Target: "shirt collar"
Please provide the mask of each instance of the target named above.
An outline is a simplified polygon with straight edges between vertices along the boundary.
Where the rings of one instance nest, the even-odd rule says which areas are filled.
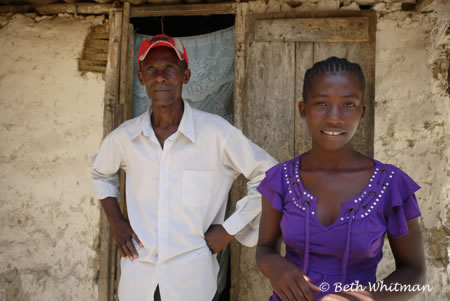
[[[191,106],[184,100],[183,99],[184,107],[184,112],[181,121],[179,125],[178,130],[179,131],[184,135],[193,143],[195,142],[195,130],[193,114],[193,110]]]
[[[193,110],[191,106],[183,99],[184,109],[182,118],[178,127],[178,131],[188,138],[191,142],[195,142],[195,130],[193,114]],[[151,126],[151,120],[150,118],[152,110],[151,104],[145,113],[138,117],[139,119],[136,129],[132,135],[131,139],[136,138],[141,132],[145,135],[149,137],[154,136],[154,132]]]

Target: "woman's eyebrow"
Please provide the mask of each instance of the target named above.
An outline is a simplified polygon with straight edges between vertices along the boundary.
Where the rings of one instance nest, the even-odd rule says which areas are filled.
[[[346,94],[342,97],[347,98],[358,98],[359,100],[360,96],[359,95],[352,93],[348,94]]]

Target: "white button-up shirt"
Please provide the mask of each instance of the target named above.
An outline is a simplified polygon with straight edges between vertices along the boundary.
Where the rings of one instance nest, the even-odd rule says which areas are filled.
[[[265,171],[275,164],[275,160],[259,147],[245,137],[242,132],[217,115],[206,113],[192,108],[184,101],[184,113],[177,131],[167,138],[162,148],[152,128],[150,119],[151,109],[142,115],[126,122],[113,131],[105,138],[99,151],[93,159],[93,179],[97,198],[119,197],[117,172],[121,168],[126,171],[126,193],[128,216],[132,227],[145,247],[138,249],[139,256],[137,260],[146,263],[151,270],[148,285],[153,288],[159,284],[162,300],[200,300],[210,301],[215,293],[218,269],[217,261],[207,247],[204,234],[211,224],[222,224],[226,231],[247,246],[254,246],[257,241],[258,219],[261,209],[261,197],[256,188],[264,176]],[[235,212],[224,221],[229,191],[234,180],[241,173],[248,179],[248,195],[237,202]]]

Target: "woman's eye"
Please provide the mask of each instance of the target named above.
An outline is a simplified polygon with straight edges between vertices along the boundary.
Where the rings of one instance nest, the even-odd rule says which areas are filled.
[[[355,107],[356,105],[355,104],[351,102],[348,102],[343,105],[346,107]]]
[[[315,105],[318,106],[326,106],[326,103],[324,102],[316,102]]]

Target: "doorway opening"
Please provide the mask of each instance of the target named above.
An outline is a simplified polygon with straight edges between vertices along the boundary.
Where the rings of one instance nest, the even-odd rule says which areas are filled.
[[[183,89],[183,97],[192,107],[222,116],[232,123],[233,119],[233,103],[234,67],[234,31],[231,40],[229,34],[217,35],[219,31],[228,31],[235,23],[235,15],[231,14],[224,15],[196,16],[163,16],[131,18],[129,23],[133,24],[135,43],[134,49],[135,55],[143,36],[151,36],[163,33],[173,37],[195,39],[196,36],[201,36],[202,45],[209,45],[204,41],[210,33],[213,41],[221,40],[221,44],[226,41],[226,47],[212,47],[207,56],[189,52],[189,41],[183,41],[187,50],[190,67],[192,74],[190,84],[194,78],[194,73],[206,75],[200,81],[202,82],[191,90],[196,91],[204,88],[206,92],[197,94],[191,93],[185,98],[185,90],[190,91],[186,85]],[[228,301],[230,297],[230,246],[218,254],[217,258],[220,266],[220,270],[218,278],[218,292],[213,301]],[[145,111],[148,99],[142,91],[138,92],[140,88],[135,82],[133,101],[133,115],[136,116]],[[220,84],[210,85],[211,80],[217,80]],[[204,58],[208,58],[195,66],[191,62],[198,62]],[[230,200],[229,200],[225,219],[229,214]],[[220,48],[220,55],[214,55],[219,48]],[[202,70],[194,69],[202,64]],[[231,78],[224,76],[227,70]],[[223,49],[228,47],[232,53]],[[209,88],[205,86],[215,86],[215,88]],[[221,63],[224,58],[227,63]],[[206,76],[213,73],[216,73],[212,76]],[[222,54],[226,52],[226,57]],[[135,75],[137,70],[133,70]],[[203,94],[205,98],[201,99]]]
[[[150,35],[154,35],[163,33],[170,36],[177,37],[192,36],[210,33],[233,26],[235,22],[235,16],[230,14],[225,15],[197,16],[170,16],[138,18],[131,18],[130,23],[134,25],[135,33]]]

